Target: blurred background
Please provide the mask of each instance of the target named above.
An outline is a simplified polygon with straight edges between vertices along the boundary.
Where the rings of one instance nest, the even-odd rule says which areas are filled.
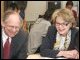
[[[20,9],[23,9],[24,16],[25,18],[25,22],[27,22],[27,24],[28,30],[30,26],[34,24],[34,22],[38,19],[39,15],[44,15],[44,14],[47,9],[54,12],[56,9],[65,8],[66,2],[68,1],[1,1],[1,20],[3,16],[5,11],[8,9],[11,3],[16,3]],[[74,7],[73,5],[73,9],[77,12],[78,20],[79,20],[79,15],[78,17],[79,13],[79,1],[73,1]],[[79,22],[80,21],[78,21],[78,22]]]

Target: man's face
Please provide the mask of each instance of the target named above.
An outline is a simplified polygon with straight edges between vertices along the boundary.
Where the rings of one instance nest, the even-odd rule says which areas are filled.
[[[10,37],[14,37],[18,32],[20,28],[20,22],[18,14],[13,14],[9,16],[3,24],[5,25],[3,26],[5,34],[9,36]]]

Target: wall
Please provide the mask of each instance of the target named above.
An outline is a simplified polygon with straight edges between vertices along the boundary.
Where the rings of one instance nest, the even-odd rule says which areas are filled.
[[[66,2],[68,1],[61,1],[61,8],[65,8]]]
[[[28,1],[27,3],[27,7],[25,11],[25,17],[27,18],[24,18],[28,21],[35,21],[38,17],[39,14],[43,15],[46,10],[46,1]]]
[[[2,20],[4,13],[4,1],[1,1],[1,20]]]

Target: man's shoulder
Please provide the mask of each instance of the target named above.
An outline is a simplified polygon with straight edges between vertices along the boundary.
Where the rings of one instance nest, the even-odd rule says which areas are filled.
[[[17,36],[16,34],[14,38],[16,38],[20,40],[23,40],[21,39],[25,40],[25,38],[28,38],[28,33],[26,32],[22,29],[20,29],[18,33],[17,32]]]

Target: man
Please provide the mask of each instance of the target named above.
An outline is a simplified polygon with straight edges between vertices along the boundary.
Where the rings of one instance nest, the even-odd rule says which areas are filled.
[[[25,59],[27,56],[27,41],[28,37],[27,33],[24,32],[21,28],[21,19],[18,13],[10,10],[6,11],[6,12],[2,21],[1,20],[2,24],[1,22],[2,26],[2,33],[1,46],[1,59]]]
[[[73,8],[73,2],[71,1],[67,1],[66,6],[67,9],[71,10],[76,21],[77,17],[77,12],[71,8]]]
[[[25,7],[18,7],[20,6],[16,3],[11,3],[8,9],[10,9],[14,11],[18,12],[21,17],[23,21],[23,26],[22,27],[25,32],[26,32],[28,27],[27,28],[27,23],[25,19],[25,11],[24,13]]]

